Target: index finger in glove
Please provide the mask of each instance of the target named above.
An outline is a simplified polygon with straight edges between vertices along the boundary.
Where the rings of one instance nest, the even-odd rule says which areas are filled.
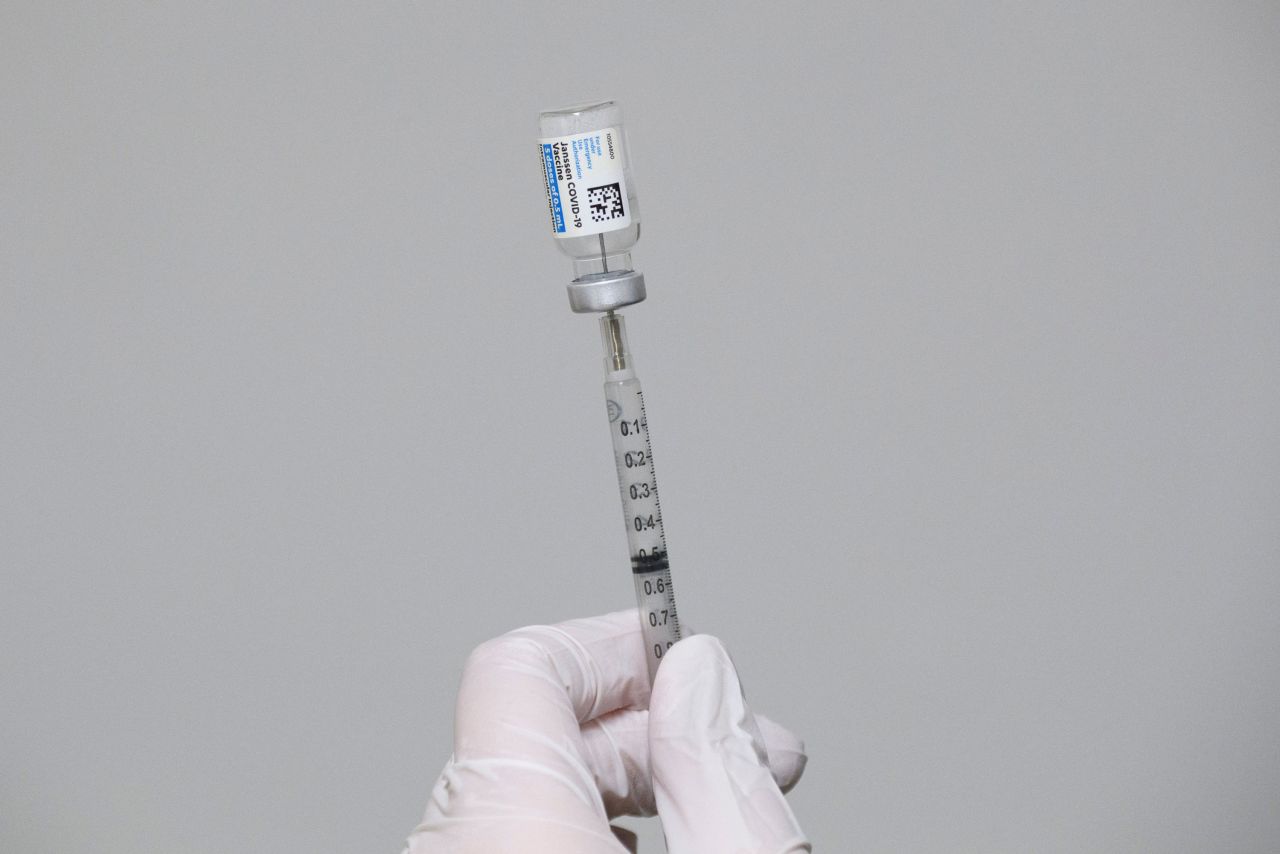
[[[457,701],[454,754],[432,793],[426,815],[413,840],[430,848],[434,839],[469,839],[467,850],[496,850],[493,845],[519,840],[525,851],[582,850],[618,850],[583,742],[581,723],[615,710],[646,705],[650,693],[637,612],[630,610],[551,626],[533,626],[519,629],[478,646],[466,663]]]
[[[575,740],[581,723],[617,709],[647,706],[649,688],[639,621],[635,610],[625,610],[597,617],[574,620],[553,626],[531,626],[515,630],[478,646],[467,660],[457,700],[455,730],[455,756],[459,759],[473,753],[507,753],[528,746],[512,739],[509,733],[533,731],[565,741]]]

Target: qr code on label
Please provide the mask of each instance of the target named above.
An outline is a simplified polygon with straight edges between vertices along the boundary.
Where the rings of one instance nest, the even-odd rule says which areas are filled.
[[[588,189],[588,201],[593,222],[599,223],[624,217],[623,199],[619,182],[592,188]]]

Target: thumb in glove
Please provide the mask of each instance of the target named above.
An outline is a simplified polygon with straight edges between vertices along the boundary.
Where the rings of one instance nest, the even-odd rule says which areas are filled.
[[[675,645],[666,655],[653,685],[649,708],[649,744],[654,794],[671,854],[794,854],[812,849],[785,800],[780,784],[795,783],[806,760],[803,744],[783,728],[753,714],[747,704],[733,662],[718,638],[696,634]],[[768,750],[762,728],[768,728]]]

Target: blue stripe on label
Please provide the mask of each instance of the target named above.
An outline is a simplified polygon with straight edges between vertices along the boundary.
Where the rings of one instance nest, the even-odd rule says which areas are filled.
[[[565,233],[566,227],[554,161],[553,144],[543,144],[542,148],[550,206],[553,219],[553,228],[556,233]]]

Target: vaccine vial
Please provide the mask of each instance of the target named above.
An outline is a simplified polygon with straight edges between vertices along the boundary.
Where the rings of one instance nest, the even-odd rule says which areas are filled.
[[[541,112],[539,148],[544,174],[550,227],[560,249],[572,259],[575,279],[633,270],[630,251],[639,238],[640,222],[620,107],[613,101],[603,101]]]

